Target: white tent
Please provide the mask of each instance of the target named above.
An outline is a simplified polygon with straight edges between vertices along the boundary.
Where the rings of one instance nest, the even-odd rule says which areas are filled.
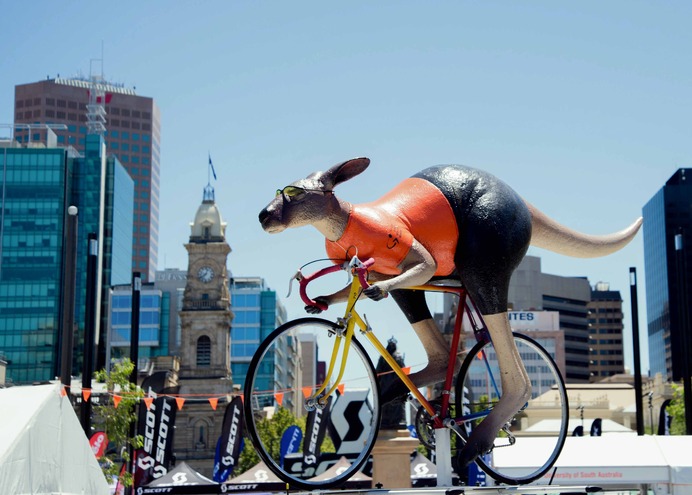
[[[692,493],[692,436],[673,437],[669,436],[644,436],[612,434],[598,437],[568,437],[562,452],[555,465],[555,470],[552,483],[559,485],[632,485],[645,484],[667,486],[659,493]],[[537,461],[548,449],[544,442],[552,440],[539,437],[521,437],[516,440],[529,446],[525,449],[502,448],[493,450],[493,462],[509,474],[514,470],[521,473],[523,468],[537,465]],[[552,469],[536,483],[543,484],[549,483],[553,474]]]
[[[60,395],[60,387],[56,385],[41,385],[0,389],[0,492],[19,495],[28,494],[70,494],[108,495],[109,489],[106,480],[91,449],[87,438],[68,399]]]

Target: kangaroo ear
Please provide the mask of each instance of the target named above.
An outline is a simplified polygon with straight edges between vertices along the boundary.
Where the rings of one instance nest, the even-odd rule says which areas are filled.
[[[332,189],[337,185],[350,179],[362,173],[370,164],[370,159],[365,157],[358,157],[335,165],[321,175],[320,179],[323,183],[326,189]]]

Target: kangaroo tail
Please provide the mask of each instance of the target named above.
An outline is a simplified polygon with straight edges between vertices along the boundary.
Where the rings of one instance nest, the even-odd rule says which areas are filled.
[[[526,203],[532,216],[532,232],[531,245],[539,247],[561,254],[574,257],[587,258],[604,256],[620,250],[634,238],[642,224],[642,217],[638,218],[632,225],[618,232],[605,235],[594,235],[584,234],[568,228],[555,221],[531,205]]]

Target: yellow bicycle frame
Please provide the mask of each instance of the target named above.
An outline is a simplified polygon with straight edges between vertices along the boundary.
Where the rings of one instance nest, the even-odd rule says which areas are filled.
[[[358,277],[354,276],[352,280],[344,318],[340,321],[344,326],[344,330],[336,335],[329,366],[322,384],[313,394],[311,398],[322,406],[326,405],[326,400],[338,387],[344,374],[350,346],[356,327],[358,327],[362,333],[374,347],[380,356],[382,356],[392,369],[431,416],[436,414],[433,408],[375,335],[367,322],[356,312],[355,305],[362,293],[362,287]],[[335,368],[337,364],[339,351],[342,343],[344,344],[343,355],[340,362],[338,374],[335,380],[331,380]],[[434,286],[416,287],[418,289],[435,290]],[[331,387],[325,392],[328,383],[332,383]]]

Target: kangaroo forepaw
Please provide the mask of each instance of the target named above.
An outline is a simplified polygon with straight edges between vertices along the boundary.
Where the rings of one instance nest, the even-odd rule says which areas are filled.
[[[459,453],[457,459],[459,469],[465,468],[470,464],[475,461],[478,457],[491,451],[493,447],[493,439],[478,438],[476,439],[471,438]]]

